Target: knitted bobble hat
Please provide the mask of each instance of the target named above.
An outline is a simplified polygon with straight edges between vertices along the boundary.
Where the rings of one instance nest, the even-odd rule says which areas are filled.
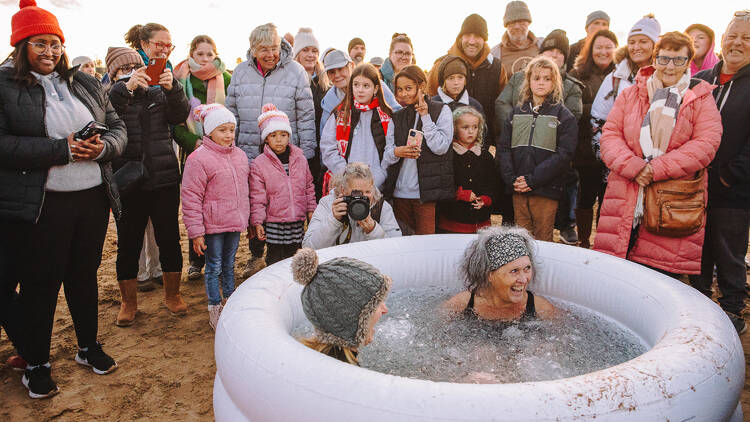
[[[233,113],[221,104],[213,103],[214,104],[200,105],[193,109],[194,116],[194,120],[201,122],[203,129],[203,133],[209,136],[217,127],[228,122],[236,125],[236,119]]]
[[[644,35],[651,39],[655,44],[657,43],[660,35],[661,30],[660,25],[653,15],[646,15],[635,24],[631,29],[628,35],[628,39],[635,35]]]
[[[315,329],[316,335],[321,342],[337,346],[355,348],[362,346],[366,340],[369,322],[378,307],[385,299],[391,287],[391,279],[381,273],[373,266],[357,259],[342,257],[335,258],[322,264],[318,264],[318,257],[314,249],[304,248],[296,252],[291,265],[294,279],[304,286],[301,295],[303,310]]]
[[[261,131],[261,138],[264,142],[268,135],[276,131],[287,131],[291,139],[292,132],[288,116],[282,111],[278,110],[274,104],[270,103],[263,106],[261,115],[258,118],[258,124]]]
[[[518,0],[516,1],[512,1],[507,4],[505,12],[503,19],[503,23],[506,27],[512,22],[521,20],[525,20],[532,23],[531,15],[527,4],[522,1]]]
[[[57,35],[60,39],[61,43],[65,43],[65,38],[55,15],[48,11],[38,7],[35,0],[20,0],[19,4],[20,10],[12,16],[11,23],[11,31],[10,44],[14,47],[19,42],[29,37],[42,34],[48,34]]]
[[[294,38],[293,55],[296,58],[299,53],[306,47],[314,47],[319,50],[319,45],[318,41],[314,35],[311,28],[300,28],[297,34]]]
[[[110,80],[114,81],[115,74],[120,67],[131,64],[136,65],[143,65],[143,60],[136,50],[126,47],[109,47],[105,60],[107,70]]]

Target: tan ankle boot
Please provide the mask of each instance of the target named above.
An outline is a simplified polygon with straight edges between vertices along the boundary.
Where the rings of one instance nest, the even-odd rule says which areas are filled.
[[[164,272],[163,277],[165,296],[165,304],[169,311],[174,315],[185,315],[187,312],[187,306],[181,297],[180,292],[181,272]]]
[[[116,325],[122,327],[126,327],[133,324],[137,313],[137,279],[131,279],[119,281],[119,286],[121,294],[121,305],[117,316]]]

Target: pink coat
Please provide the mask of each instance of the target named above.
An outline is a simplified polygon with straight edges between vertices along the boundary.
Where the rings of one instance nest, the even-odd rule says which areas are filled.
[[[633,180],[645,164],[639,142],[641,125],[649,107],[649,102],[646,84],[647,79],[654,71],[652,67],[642,68],[636,80],[636,84],[624,90],[618,97],[606,121],[601,139],[601,152],[603,161],[611,171],[601,209],[594,249],[626,259],[639,185]],[[666,154],[651,161],[654,172],[654,181],[658,181],[690,177],[711,163],[720,144],[722,133],[721,117],[712,95],[713,85],[701,81],[684,95]],[[678,274],[699,274],[704,236],[704,228],[692,235],[678,238],[660,236],[650,233],[641,226],[637,240],[627,259]]]
[[[253,160],[250,170],[251,208],[251,225],[258,225],[267,222],[293,222],[305,220],[308,212],[313,212],[316,207],[316,201],[312,176],[306,159],[300,148],[290,144],[289,175],[287,175],[279,159],[269,146],[265,146],[264,153]]]
[[[183,220],[190,239],[209,234],[229,232],[240,232],[247,229],[250,214],[249,193],[249,168],[247,156],[241,149],[234,145],[226,147],[217,144],[207,137],[203,137],[202,146],[189,155],[186,162],[181,187]]]

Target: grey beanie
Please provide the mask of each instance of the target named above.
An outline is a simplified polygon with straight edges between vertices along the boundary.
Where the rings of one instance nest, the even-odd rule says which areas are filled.
[[[589,28],[587,27],[594,21],[600,19],[605,20],[609,25],[610,21],[610,18],[608,14],[603,11],[599,10],[598,10],[591,13],[587,16],[585,28]]]
[[[491,272],[496,270],[506,264],[524,256],[529,256],[530,254],[524,238],[516,234],[510,233],[506,233],[491,237],[488,241],[486,245]]]
[[[369,63],[375,66],[382,66],[384,63],[384,59],[381,57],[375,56],[370,59]]]
[[[506,28],[510,22],[524,20],[532,22],[531,15],[528,7],[526,3],[519,0],[515,0],[517,1],[512,1],[507,4],[505,12],[503,19],[503,23]]]
[[[82,65],[88,63],[93,62],[93,61],[90,57],[86,56],[79,56],[75,58],[71,61],[72,66]]]
[[[315,328],[316,335],[321,342],[338,346],[355,348],[363,345],[368,333],[368,322],[378,307],[385,299],[391,287],[391,279],[369,264],[353,258],[339,257],[318,265],[318,257],[314,249],[304,248],[295,253],[291,264],[294,280],[304,286],[301,296],[303,311]]]

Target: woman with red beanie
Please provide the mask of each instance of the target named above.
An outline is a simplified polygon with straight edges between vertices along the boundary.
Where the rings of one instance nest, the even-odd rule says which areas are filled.
[[[27,364],[22,380],[32,398],[46,398],[60,391],[51,377],[50,346],[53,323],[59,290],[62,284],[76,333],[78,350],[75,359],[79,364],[91,367],[96,374],[110,373],[118,367],[115,361],[105,353],[97,340],[98,322],[98,298],[97,275],[111,208],[116,218],[120,216],[120,202],[113,180],[110,161],[121,153],[126,143],[125,126],[117,115],[98,81],[93,77],[68,66],[63,33],[54,14],[36,6],[35,0],[20,0],[20,11],[12,16],[10,41],[15,50],[0,68],[0,233],[4,234],[0,247],[0,274],[10,276],[0,278],[2,295],[15,290],[15,281],[20,282],[19,313],[10,316],[11,333],[21,323],[23,336],[15,343]],[[96,134],[78,135],[92,120],[107,126]]]

